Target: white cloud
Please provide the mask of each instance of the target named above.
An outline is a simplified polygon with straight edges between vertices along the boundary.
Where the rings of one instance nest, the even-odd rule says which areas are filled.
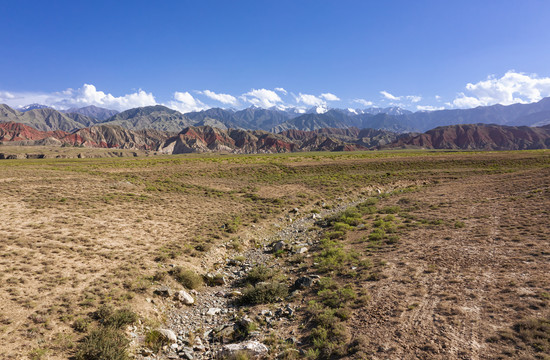
[[[354,99],[353,102],[356,103],[360,104],[366,107],[369,107],[373,105],[373,102],[363,99]]]
[[[287,90],[283,89],[285,88],[280,87],[276,87],[274,90],[283,94],[286,95],[288,94]]]
[[[441,96],[437,95],[435,95],[435,99],[439,101],[441,100]]]
[[[195,111],[206,110],[204,109],[210,108],[204,104],[200,101],[196,99],[188,92],[179,92],[175,91],[173,96],[175,101],[170,101],[166,106],[184,113]]]
[[[421,102],[422,98],[421,96],[413,95],[410,95],[406,96],[406,99],[413,103]]]
[[[309,94],[305,94],[299,93],[299,95],[294,97],[297,103],[302,103],[308,106],[321,106],[326,105],[326,102],[322,99],[321,98],[314,95]]]
[[[331,93],[324,93],[319,96],[322,98],[323,98],[327,101],[340,101],[340,98],[335,95]]]
[[[85,84],[80,88],[75,90],[70,88],[59,92],[47,93],[40,93],[26,92],[18,93],[0,92],[0,101],[4,102],[13,107],[19,107],[33,103],[37,103],[50,106],[57,109],[64,109],[72,107],[82,107],[92,105],[118,110],[125,110],[131,108],[152,105],[157,103],[152,93],[148,93],[140,89],[136,92],[117,97],[102,91],[98,91],[94,85],[89,84]]]
[[[422,105],[418,105],[416,106],[417,110],[422,111],[431,111],[442,110],[445,108],[443,107],[437,107],[428,105],[424,106]]]
[[[541,78],[534,74],[529,75],[524,73],[519,73],[511,70],[499,79],[494,76],[489,76],[486,80],[473,84],[469,82],[466,86],[467,94],[461,92],[453,101],[451,105],[458,108],[466,108],[499,104],[507,105],[515,103],[530,103],[538,101],[545,97],[550,96],[550,77]]]
[[[401,99],[401,97],[398,97],[393,95],[386,91],[380,91],[380,94],[384,96],[387,99],[396,101]]]
[[[202,94],[212,99],[222,103],[224,104],[237,105],[238,103],[237,99],[233,96],[229,94],[216,93],[212,91],[208,90],[203,90],[205,91],[199,91],[198,93]]]
[[[265,108],[269,108],[275,106],[282,101],[278,94],[274,91],[261,88],[263,89],[254,89],[246,93],[241,95],[240,98],[244,101],[252,104],[259,107]]]

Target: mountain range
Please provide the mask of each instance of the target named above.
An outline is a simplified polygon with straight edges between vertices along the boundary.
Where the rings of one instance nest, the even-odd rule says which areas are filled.
[[[22,145],[73,146],[149,150],[164,154],[200,153],[209,152],[236,153],[274,153],[304,151],[350,151],[357,150],[403,148],[482,150],[509,150],[542,149],[550,148],[550,125],[539,127],[517,127],[488,124],[451,125],[437,128],[422,134],[400,134],[383,130],[350,128],[327,128],[310,131],[292,129],[276,134],[262,130],[224,129],[208,126],[190,126],[177,133],[151,129],[130,130],[118,125],[109,125],[101,124],[69,132],[60,130],[52,131],[41,131],[20,123],[0,123],[0,145]]]
[[[70,131],[99,124],[110,125],[119,125],[130,130],[151,129],[174,132],[179,132],[188,126],[210,126],[225,130],[229,129],[262,130],[277,133],[288,130],[299,130],[310,131],[326,128],[367,128],[384,130],[401,133],[414,132],[423,132],[439,126],[481,123],[514,126],[539,126],[550,124],[550,98],[545,98],[536,103],[527,104],[497,105],[465,109],[411,112],[397,107],[358,109],[325,109],[314,108],[306,113],[299,113],[294,109],[281,110],[274,108],[267,109],[256,107],[252,107],[241,110],[214,108],[185,114],[161,105],[141,107],[127,110],[120,113],[115,111],[92,106],[71,109],[60,112],[42,105],[32,104],[19,111],[13,109],[6,105],[0,105],[0,122],[7,122],[11,121],[26,124],[40,130],[47,131],[61,130]]]

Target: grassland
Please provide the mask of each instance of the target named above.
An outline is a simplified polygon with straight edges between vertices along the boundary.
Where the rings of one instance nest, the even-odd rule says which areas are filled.
[[[386,197],[377,202],[375,213],[360,213],[366,228],[359,231],[346,227],[346,218],[333,223],[333,238],[324,242],[318,256],[338,253],[338,248],[353,250],[358,257],[317,261],[325,267],[316,269],[312,257],[301,265],[326,274],[338,283],[306,296],[333,309],[346,308],[368,295],[373,301],[359,304],[346,322],[360,329],[366,337],[381,339],[382,345],[369,341],[356,351],[371,354],[374,347],[395,347],[397,357],[408,354],[402,344],[389,335],[392,327],[404,334],[414,334],[427,343],[413,353],[420,357],[443,353],[459,359],[461,350],[483,359],[483,351],[471,352],[473,339],[482,349],[498,349],[503,356],[522,345],[521,356],[547,353],[533,349],[537,340],[529,337],[548,316],[548,267],[549,151],[502,152],[411,152],[310,153],[277,155],[200,155],[157,157],[77,159],[8,160],[0,162],[0,285],[0,357],[5,358],[63,359],[74,354],[79,340],[93,326],[89,314],[106,305],[134,310],[143,323],[159,323],[165,319],[147,300],[155,283],[174,265],[203,274],[220,260],[236,252],[234,244],[247,248],[274,230],[273,223],[286,221],[286,213],[296,207],[304,214],[323,207],[327,208],[371,194],[376,189],[408,195]],[[442,323],[462,329],[460,341],[445,345],[455,350],[451,352],[424,340],[422,330],[436,307],[451,313],[476,313],[475,323]],[[336,308],[326,298],[348,286],[357,296]],[[506,315],[501,315],[493,303],[498,300],[507,306]],[[346,270],[365,266],[364,277],[351,274]],[[490,330],[492,335],[474,339],[472,334]],[[383,324],[388,333],[375,332],[373,324]],[[322,345],[311,347],[312,354],[322,354]],[[402,287],[391,287],[386,280],[399,281]],[[312,313],[321,314],[325,308],[311,308]],[[448,289],[440,284],[460,284]],[[345,338],[343,344],[357,340]],[[473,295],[463,290],[471,287]],[[333,268],[334,263],[347,267]]]

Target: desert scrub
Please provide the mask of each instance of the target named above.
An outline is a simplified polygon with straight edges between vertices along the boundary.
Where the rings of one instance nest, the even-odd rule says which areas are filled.
[[[137,321],[138,318],[136,313],[127,308],[117,309],[116,310],[109,306],[104,305],[100,307],[97,311],[95,315],[96,319],[104,326],[111,327],[118,329],[123,328],[124,326],[132,324]]]
[[[535,351],[550,355],[550,319],[536,318],[529,319],[519,322],[514,325],[514,330],[516,331],[516,335],[525,343],[531,346]],[[548,357],[540,357],[545,359]]]
[[[275,281],[268,282],[259,282],[254,286],[250,286],[245,289],[242,295],[238,302],[243,305],[253,305],[273,303],[277,301],[280,298],[285,298],[288,294],[288,288],[285,284]]]
[[[203,284],[203,278],[194,272],[190,270],[182,268],[178,266],[171,271],[171,275],[175,278],[174,279],[188,289],[196,289],[200,288]]]
[[[125,360],[129,359],[127,352],[129,341],[125,337],[123,332],[113,327],[103,327],[103,326],[94,330],[84,338],[78,347],[75,356],[75,360],[96,360],[100,359],[119,360]]]
[[[277,272],[270,268],[264,265],[257,265],[250,270],[247,275],[244,279],[244,284],[254,285],[260,282],[265,282],[274,278],[277,274]]]
[[[164,346],[169,345],[169,341],[157,330],[152,330],[146,333],[144,342],[146,347],[147,347],[154,352],[157,353],[161,350]]]

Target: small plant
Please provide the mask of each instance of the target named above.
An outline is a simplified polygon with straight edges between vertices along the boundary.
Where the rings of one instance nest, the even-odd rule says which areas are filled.
[[[285,298],[288,294],[288,287],[280,282],[261,282],[253,286],[246,288],[239,302],[244,305],[252,305],[272,303],[276,301],[280,298]]]
[[[175,278],[174,279],[188,289],[196,289],[200,288],[203,284],[203,278],[194,272],[190,270],[184,269],[180,267],[176,267],[171,271],[171,275]]]
[[[127,325],[132,324],[138,320],[137,314],[130,310],[126,308],[114,310],[112,307],[104,305],[100,307],[96,313],[96,317],[103,326],[112,327],[116,329],[119,329]]]
[[[166,345],[169,345],[169,341],[157,330],[151,330],[146,334],[144,342],[147,347],[154,352],[157,353]]]
[[[81,317],[75,320],[72,326],[75,331],[83,333],[86,332],[88,330],[90,323],[91,325],[91,321],[89,318]]]
[[[264,265],[259,265],[252,268],[248,273],[244,280],[245,283],[252,285],[254,285],[260,282],[264,282],[273,278],[276,274],[274,270]]]
[[[129,342],[121,331],[113,327],[100,327],[94,330],[82,340],[77,349],[75,356],[75,360],[95,360],[99,359],[120,360],[128,360],[127,347],[128,349]]]
[[[456,221],[454,225],[456,229],[457,228],[463,228],[465,227],[465,223],[462,221]]]

